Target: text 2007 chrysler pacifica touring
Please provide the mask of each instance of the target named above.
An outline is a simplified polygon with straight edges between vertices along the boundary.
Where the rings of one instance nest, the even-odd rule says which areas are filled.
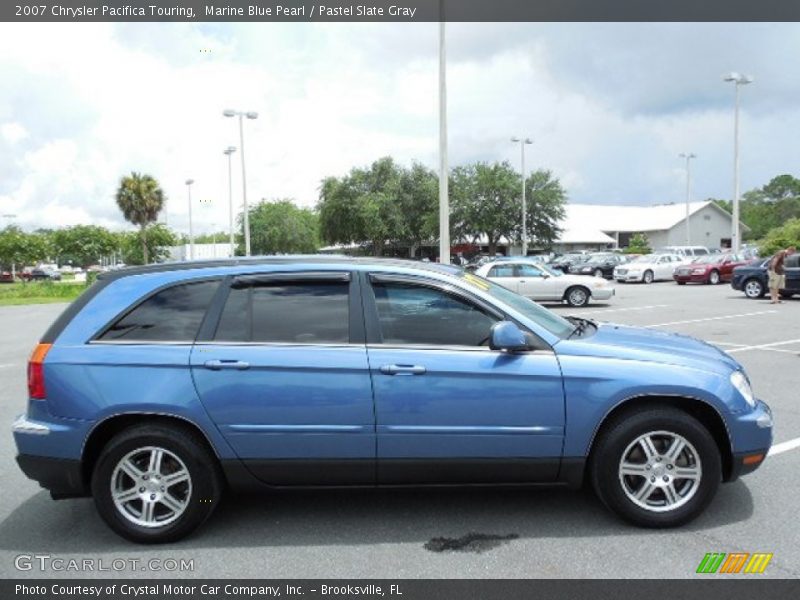
[[[211,514],[225,488],[547,483],[577,487],[587,480],[609,508],[630,522],[649,527],[677,526],[695,517],[709,504],[719,485],[759,466],[773,440],[770,408],[754,398],[742,366],[720,350],[693,338],[569,317],[565,319],[512,292],[454,267],[407,262],[327,257],[284,257],[175,264],[127,269],[105,275],[65,311],[45,334],[29,361],[29,408],[13,425],[21,469],[58,498],[92,494],[101,517],[120,535],[139,542],[175,541],[191,532]]]

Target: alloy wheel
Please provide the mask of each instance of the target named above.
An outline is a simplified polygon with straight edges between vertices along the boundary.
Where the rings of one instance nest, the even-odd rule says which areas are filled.
[[[763,293],[763,287],[761,283],[754,279],[751,279],[746,283],[744,288],[745,294],[748,298],[759,298]]]
[[[698,452],[688,440],[677,433],[666,431],[652,431],[638,437],[623,451],[618,470],[619,480],[626,497],[636,505],[648,511],[662,513],[676,510],[690,501],[698,491],[702,478],[702,466]]]
[[[111,494],[114,504],[121,515],[131,523],[148,528],[161,527],[174,522],[184,514],[191,498],[192,484],[190,473],[183,461],[175,454],[161,447],[147,446],[129,452],[118,462],[111,476]]]

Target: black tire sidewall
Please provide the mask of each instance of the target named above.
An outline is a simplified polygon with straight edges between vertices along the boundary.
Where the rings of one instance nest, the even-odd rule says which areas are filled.
[[[654,275],[652,271],[648,270],[643,274],[643,278],[642,280],[645,284],[649,284],[653,282],[654,280]],[[648,273],[649,275],[649,281],[648,278]]]
[[[655,528],[673,527],[685,524],[699,515],[712,500],[722,480],[722,469],[719,449],[709,432],[694,418],[676,409],[654,409],[631,414],[620,420],[607,430],[598,442],[591,461],[591,477],[596,493],[609,508],[626,520],[640,526]],[[677,433],[689,441],[699,453],[702,469],[702,476],[699,489],[688,503],[673,511],[662,513],[648,511],[638,506],[628,499],[619,480],[618,471],[620,459],[627,446],[643,433],[662,430]]]
[[[123,432],[111,440],[103,450],[95,466],[92,478],[92,492],[97,509],[103,519],[116,533],[129,540],[141,543],[162,543],[176,541],[186,536],[202,524],[210,515],[219,502],[221,494],[221,478],[219,474],[216,459],[194,435],[187,435],[188,432],[160,426],[142,426]],[[158,446],[172,452],[184,462],[191,478],[192,490],[187,509],[176,521],[162,527],[150,528],[140,526],[125,519],[117,509],[111,496],[110,486],[112,474],[119,460],[131,451],[146,446]]]

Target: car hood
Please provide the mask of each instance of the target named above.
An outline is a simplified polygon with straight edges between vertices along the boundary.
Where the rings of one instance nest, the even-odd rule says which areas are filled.
[[[706,370],[726,375],[731,370],[736,370],[742,368],[737,361],[713,345],[689,336],[650,329],[607,323],[598,323],[597,331],[593,334],[580,338],[563,340],[556,344],[556,352],[561,355],[590,356],[671,364]]]

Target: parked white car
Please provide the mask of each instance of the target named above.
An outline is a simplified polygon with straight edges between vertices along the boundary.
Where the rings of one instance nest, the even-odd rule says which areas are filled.
[[[672,280],[675,267],[690,263],[692,259],[674,254],[649,254],[641,256],[626,264],[614,268],[614,279],[619,282],[643,282],[647,284],[660,280]]]
[[[558,302],[566,301],[569,305],[578,307],[587,305],[590,300],[600,301],[610,299],[615,293],[614,287],[603,278],[574,275],[567,275],[546,265],[521,261],[517,262],[506,260],[500,262],[487,263],[479,268],[475,273],[535,301]]]

